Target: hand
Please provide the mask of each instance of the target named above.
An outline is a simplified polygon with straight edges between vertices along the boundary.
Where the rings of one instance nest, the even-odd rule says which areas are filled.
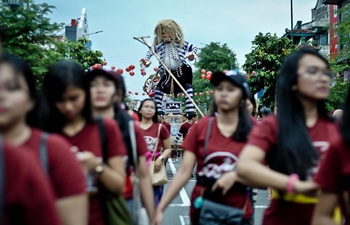
[[[154,224],[155,225],[162,225],[163,219],[164,215],[163,217],[163,213],[162,211],[157,209],[155,213]]]
[[[143,58],[139,61],[145,66],[148,67],[150,64],[151,63],[147,60]]]
[[[212,188],[212,191],[214,191],[217,189],[222,189],[222,194],[225,195],[231,188],[234,184],[237,178],[237,176],[236,172],[232,171],[231,172],[227,172],[222,175],[214,184]]]
[[[192,52],[190,53],[186,56],[190,61],[191,61],[195,59],[196,58],[196,54]]]
[[[315,191],[320,187],[317,184],[312,181],[302,181],[298,180],[293,184],[295,193],[299,193],[304,194],[310,192]]]
[[[80,152],[78,159],[83,166],[83,167],[89,171],[91,171],[95,169],[96,167],[102,163],[102,158],[98,157],[97,157],[92,153],[88,151],[83,151],[85,152]]]
[[[159,158],[161,157],[158,157],[155,162],[155,166],[154,171],[155,173],[159,172],[163,163],[163,161]]]

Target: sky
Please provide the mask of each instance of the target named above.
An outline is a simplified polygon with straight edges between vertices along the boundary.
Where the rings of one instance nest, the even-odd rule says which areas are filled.
[[[281,37],[287,28],[291,27],[290,0],[193,0],[189,1],[179,0],[98,0],[33,0],[37,3],[47,3],[56,7],[52,14],[47,15],[55,22],[70,24],[71,19],[81,18],[82,8],[86,8],[89,32],[104,31],[100,34],[90,35],[92,49],[102,51],[108,67],[113,65],[117,68],[123,68],[127,89],[140,94],[134,98],[141,98],[143,84],[147,77],[153,72],[153,68],[159,64],[155,57],[151,57],[152,65],[146,70],[147,75],[143,78],[140,73],[139,60],[144,57],[148,49],[146,46],[136,41],[132,37],[145,36],[151,36],[150,45],[153,41],[153,31],[158,21],[164,19],[174,19],[182,28],[186,40],[200,48],[212,42],[226,43],[237,55],[238,63],[240,67],[245,63],[245,54],[250,52],[252,46],[251,42],[259,32],[276,34]],[[303,23],[311,21],[311,9],[315,7],[317,0],[293,0],[294,25],[300,19]],[[135,64],[135,76],[131,77],[125,71],[130,64]]]

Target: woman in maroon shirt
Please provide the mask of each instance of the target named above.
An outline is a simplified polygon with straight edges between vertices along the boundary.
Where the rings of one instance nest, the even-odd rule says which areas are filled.
[[[85,79],[85,72],[76,62],[70,61],[61,61],[52,66],[45,78],[43,83],[39,113],[41,120],[41,126],[47,131],[61,134],[67,140],[79,151],[77,156],[87,173],[89,193],[89,224],[94,225],[104,225],[106,222],[103,217],[103,206],[101,202],[99,189],[102,187],[110,192],[118,195],[122,195],[125,182],[125,170],[123,158],[126,154],[126,150],[123,141],[119,127],[113,119],[103,119],[103,123],[106,135],[106,143],[102,143],[99,125],[93,118],[91,108],[89,84]],[[106,156],[103,152],[103,145],[106,144]],[[99,186],[96,184],[95,179],[97,179]]]
[[[264,213],[263,225],[281,225],[310,224],[314,207],[317,201],[316,194],[317,186],[312,180],[322,154],[328,150],[332,138],[336,132],[336,125],[328,115],[325,105],[325,101],[329,95],[332,78],[328,62],[319,54],[312,50],[302,49],[293,53],[285,60],[278,78],[278,91],[277,99],[279,113],[275,116],[269,116],[256,125],[251,133],[247,144],[241,153],[238,165],[238,175],[252,186],[269,187],[274,188],[273,198],[269,207]],[[265,166],[266,161],[269,167]]]
[[[165,125],[158,123],[157,115],[158,115],[156,104],[153,99],[146,99],[141,102],[139,109],[140,126],[144,133],[144,138],[146,142],[148,150],[149,151],[146,153],[147,165],[148,167],[153,156],[152,155],[155,150],[155,173],[159,171],[160,167],[169,156],[171,151],[170,140],[170,134]],[[157,206],[163,194],[164,185],[159,186],[153,186],[154,198],[155,205]],[[157,137],[159,128],[161,126],[159,137]],[[157,142],[159,145],[155,146]],[[164,150],[161,151],[162,146]]]
[[[133,153],[130,140],[129,121],[133,119],[127,114],[127,112],[119,107],[120,103],[119,99],[122,99],[121,86],[124,86],[122,78],[120,79],[121,75],[114,72],[100,69],[96,69],[88,73],[87,75],[90,86],[91,100],[94,116],[101,116],[105,118],[110,118],[116,120],[122,132],[124,142],[126,145],[128,153],[128,162],[126,171],[127,173],[126,186],[124,190],[124,197],[127,201],[130,211],[133,212],[133,188],[131,178],[135,165],[138,167],[142,200],[145,207],[151,220],[153,219],[154,211],[154,204],[152,190],[152,186],[148,170],[146,166],[146,159],[145,155],[147,151],[147,147],[143,136],[143,132],[138,125],[134,123],[137,151],[138,163],[133,162]]]
[[[334,225],[333,216],[335,208],[340,204],[342,205],[342,210],[343,218],[346,222],[342,224],[350,225],[350,221],[350,166],[350,90],[349,88],[347,99],[346,97],[342,119],[339,123],[339,127],[340,135],[333,135],[335,136],[329,149],[322,162],[315,178],[315,182],[319,184],[322,190],[322,192],[315,210],[313,222],[314,225]]]
[[[251,218],[253,214],[250,198],[247,194],[247,187],[243,185],[237,180],[235,170],[239,154],[246,142],[252,126],[250,116],[247,111],[246,104],[247,94],[249,91],[246,79],[235,71],[229,71],[225,73],[214,73],[211,82],[214,86],[214,105],[212,115],[203,118],[193,125],[186,138],[183,144],[185,150],[182,163],[180,168],[166,192],[156,211],[156,224],[162,224],[164,210],[172,200],[186,184],[191,174],[194,165],[197,160],[197,182],[192,194],[191,201],[192,203],[190,213],[192,225],[202,225],[206,223],[200,223],[202,205],[198,203],[202,197],[218,204],[235,208],[242,211],[243,217],[240,224],[252,224]],[[207,132],[210,120],[212,120],[212,126],[209,137],[207,138]],[[213,219],[216,223],[220,221]],[[224,217],[220,219],[228,219]]]
[[[49,134],[45,140],[44,132],[31,126],[35,121],[35,110],[33,110],[36,100],[36,82],[29,66],[21,59],[15,56],[5,54],[0,57],[0,93],[1,97],[0,106],[0,135],[2,135],[5,141],[15,146],[24,147],[35,155],[36,163],[41,164],[43,163],[41,159],[43,155],[40,151],[42,142],[45,147],[45,154],[47,157],[47,165],[43,165],[42,168],[48,176],[50,184],[54,191],[58,211],[63,224],[80,225],[86,224],[87,218],[87,200],[85,178],[82,168],[75,155],[71,151],[71,145],[60,136]]]

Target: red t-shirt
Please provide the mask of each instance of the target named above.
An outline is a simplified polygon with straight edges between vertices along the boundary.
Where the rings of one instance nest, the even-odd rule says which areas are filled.
[[[136,141],[136,145],[138,157],[142,156],[146,156],[145,155],[147,151],[147,148],[144,137],[144,134],[142,130],[138,125],[134,124],[135,134]],[[133,189],[132,184],[130,179],[131,171],[129,170],[127,170],[127,174],[128,178],[126,179],[126,183],[124,193],[124,197],[125,199],[129,199],[133,198]]]
[[[187,122],[186,122],[182,124],[180,128],[179,132],[183,134],[183,140],[185,140],[186,134],[187,136],[188,132],[192,126],[193,125]]]
[[[91,123],[86,125],[83,129],[74,136],[64,136],[72,145],[78,147],[80,151],[89,151],[93,153],[96,157],[102,157],[103,151],[99,132],[98,123]],[[126,151],[122,136],[118,126],[114,119],[104,119],[104,122],[107,139],[108,159],[117,156],[126,156]],[[94,195],[89,197],[89,225],[105,225],[103,218],[102,209],[98,195]]]
[[[192,194],[191,201],[192,203],[200,194],[201,185],[203,187],[210,188],[223,173],[231,171],[235,169],[239,155],[246,142],[239,142],[235,141],[230,137],[223,136],[217,126],[217,120],[215,116],[211,130],[211,134],[209,139],[205,159],[204,156],[204,148],[205,138],[210,116],[206,116],[197,123],[193,125],[183,144],[184,149],[193,153],[196,155],[197,163],[197,182]],[[236,182],[229,192],[224,196],[220,193],[216,192],[204,197],[219,203],[242,209],[243,209],[246,204],[246,212],[244,216],[246,219],[251,217],[253,213],[251,203],[247,194],[247,187]],[[191,216],[192,220],[197,221],[199,211],[194,209],[191,205]]]
[[[144,138],[146,142],[148,151],[149,151],[153,152],[154,150],[157,139],[158,129],[160,123],[153,123],[148,129],[144,130],[143,129],[144,137]],[[167,128],[162,123],[161,128],[159,135],[159,139],[158,144],[156,151],[159,152],[161,151],[162,143],[162,141],[168,139],[170,136],[170,134]]]
[[[314,208],[314,204],[300,204],[292,202],[289,202],[273,199],[268,209],[265,210],[264,219],[263,224],[270,225],[278,225],[282,224],[286,225],[303,224],[310,224]],[[277,129],[277,120],[276,116],[270,116],[265,118],[258,124],[254,128],[251,133],[247,144],[254,145],[262,149],[266,154],[276,145]],[[308,129],[309,134],[314,146],[318,151],[322,155],[328,150],[332,137],[337,131],[337,127],[335,123],[320,117],[314,126]],[[317,171],[317,168],[310,168],[310,171]]]
[[[337,194],[346,191],[350,193],[350,149],[339,134],[334,139],[331,144],[330,148],[325,155],[320,165],[319,171],[316,175],[314,180],[320,185],[322,190],[329,192],[335,193]],[[350,221],[348,219],[344,225],[350,225]]]
[[[21,147],[14,148],[5,144],[3,145],[4,163],[4,216],[3,225],[15,224],[36,225],[56,225],[60,224],[55,204],[54,195],[45,175],[36,160],[32,153],[27,153],[31,150]]]
[[[167,129],[168,129],[168,130],[170,134],[171,129],[171,125],[168,123],[164,121],[163,124],[163,126],[164,124]]]
[[[82,166],[78,161],[75,154],[70,150],[71,146],[69,142],[68,142],[58,135],[54,134],[50,134],[46,141],[46,145],[48,160],[50,182],[54,190],[56,198],[62,198],[74,195],[81,194],[86,192],[86,182],[85,177]],[[30,138],[21,146],[28,148],[32,152],[33,152],[41,165],[39,149],[41,140],[41,137],[43,133],[42,131],[34,128],[32,128]]]

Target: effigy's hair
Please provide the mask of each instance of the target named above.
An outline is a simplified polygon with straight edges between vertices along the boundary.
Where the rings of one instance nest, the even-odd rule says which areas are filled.
[[[174,20],[168,19],[166,19],[164,20],[159,21],[154,31],[154,36],[155,34],[154,41],[154,46],[155,46],[162,42],[162,32],[169,34],[172,40],[171,43],[177,42],[180,46],[180,48],[182,48],[184,41],[184,36],[181,28]]]

